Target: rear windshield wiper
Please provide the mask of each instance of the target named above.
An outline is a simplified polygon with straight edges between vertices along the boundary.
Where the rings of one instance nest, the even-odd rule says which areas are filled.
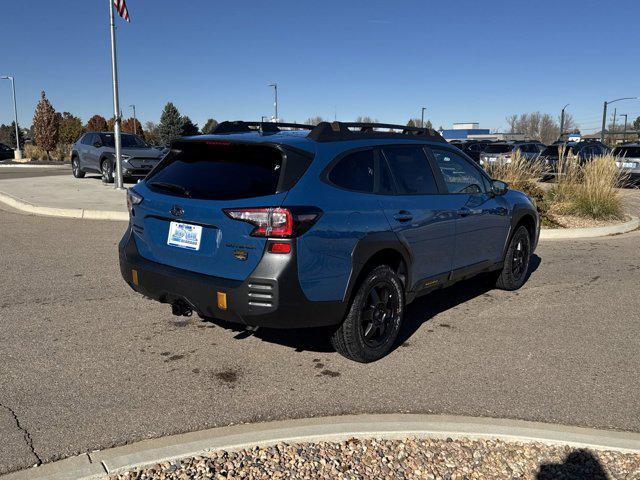
[[[149,184],[150,186],[166,190],[177,192],[182,194],[186,197],[190,197],[191,195],[190,191],[184,187],[180,185],[164,182],[150,182]]]

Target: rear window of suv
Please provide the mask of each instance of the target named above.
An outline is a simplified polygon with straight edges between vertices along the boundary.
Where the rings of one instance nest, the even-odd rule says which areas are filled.
[[[615,156],[619,156],[631,158],[640,158],[640,147],[618,147],[617,149],[616,147],[614,154]]]
[[[216,144],[195,142],[191,144],[183,144],[182,148],[169,154],[145,181],[148,187],[161,193],[200,199],[225,200],[247,198],[271,195],[291,188],[304,172],[312,159],[292,152],[285,154],[289,165],[287,174],[283,174],[285,160],[282,151],[272,146],[222,143]]]
[[[489,145],[485,148],[483,153],[505,153],[509,152],[513,149],[513,145],[499,145],[493,144],[495,145]]]

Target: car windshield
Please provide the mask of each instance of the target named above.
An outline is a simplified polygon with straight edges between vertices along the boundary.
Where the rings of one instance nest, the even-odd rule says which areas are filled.
[[[484,153],[505,153],[509,152],[513,149],[513,145],[503,144],[492,144],[494,145],[489,145],[484,149]]]
[[[121,134],[121,144],[122,148],[149,148],[150,146],[144,140],[139,137],[135,135],[129,134]],[[108,133],[100,134],[102,145],[113,148],[115,146],[114,141],[114,134]]]
[[[541,154],[543,156],[558,156],[559,154],[559,149],[562,146],[558,145],[550,145],[543,150]],[[564,145],[565,152],[568,147]]]
[[[614,154],[616,156],[631,158],[640,158],[640,147],[619,147],[615,149]]]

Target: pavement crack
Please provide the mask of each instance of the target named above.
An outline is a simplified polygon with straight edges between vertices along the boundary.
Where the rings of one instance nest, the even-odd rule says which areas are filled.
[[[36,465],[38,466],[42,465],[43,461],[39,454],[36,451],[33,445],[33,440],[29,431],[22,426],[19,418],[13,409],[2,403],[0,403],[0,407],[2,407],[9,411],[14,419],[16,426],[23,434],[25,442],[37,461]]]

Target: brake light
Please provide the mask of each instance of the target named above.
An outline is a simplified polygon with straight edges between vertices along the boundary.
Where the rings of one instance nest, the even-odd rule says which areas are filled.
[[[282,254],[289,254],[291,251],[291,243],[279,242],[272,242],[269,245],[269,249],[267,250],[271,253]]]
[[[271,207],[262,207],[260,208],[236,208],[223,210],[230,218],[252,224],[255,228],[251,233],[252,236],[287,238],[299,236],[308,230],[317,220],[320,216],[322,212],[318,209],[307,207],[293,207],[289,208]]]
[[[134,206],[139,204],[143,201],[143,197],[129,189],[126,196],[127,206],[130,215],[133,216],[135,215]]]

